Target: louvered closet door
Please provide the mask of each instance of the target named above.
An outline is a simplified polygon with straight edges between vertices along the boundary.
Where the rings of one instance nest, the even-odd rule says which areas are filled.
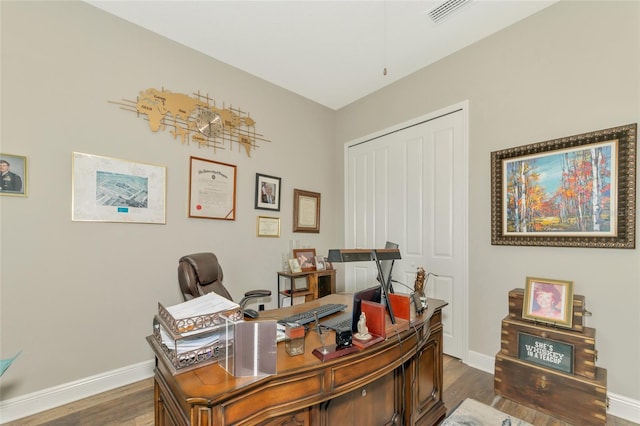
[[[402,260],[396,262],[393,270],[394,290],[399,293],[407,293],[413,290],[417,266],[438,275],[429,277],[426,287],[428,296],[445,300],[450,304],[443,310],[444,352],[462,359],[466,349],[467,227],[467,166],[466,111],[458,105],[457,110],[436,118],[425,117],[374,137],[348,144],[345,182],[346,202],[345,246],[349,248],[382,248],[388,240],[399,244]],[[376,284],[376,272],[373,262],[345,264],[346,291],[356,291]]]

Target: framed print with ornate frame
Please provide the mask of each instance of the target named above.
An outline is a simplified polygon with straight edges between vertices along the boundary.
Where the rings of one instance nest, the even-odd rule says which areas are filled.
[[[491,245],[549,246],[635,249],[635,239],[637,124],[633,124],[497,151],[491,153]]]

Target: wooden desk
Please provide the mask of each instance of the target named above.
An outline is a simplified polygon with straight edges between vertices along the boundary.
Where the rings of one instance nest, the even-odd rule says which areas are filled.
[[[321,346],[319,337],[315,331],[309,330],[305,338],[305,354],[292,357],[287,355],[283,342],[278,343],[277,374],[264,377],[233,377],[216,363],[174,375],[161,354],[156,352],[155,387],[155,425],[331,425],[435,425],[445,416],[446,410],[442,400],[443,374],[441,309],[447,304],[440,300],[428,299],[429,308],[408,331],[393,334],[385,341],[364,350],[329,361],[322,362],[312,354],[312,350]],[[340,303],[351,304],[351,295],[334,294],[311,302],[286,308],[261,312],[260,319],[277,319],[327,303]],[[331,332],[327,338],[327,344],[333,344],[335,335]]]

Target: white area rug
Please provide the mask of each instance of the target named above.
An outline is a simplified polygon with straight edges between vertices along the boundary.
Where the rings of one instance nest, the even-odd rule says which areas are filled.
[[[495,409],[489,406],[469,398],[463,401],[444,421],[440,426],[532,426],[531,424]]]

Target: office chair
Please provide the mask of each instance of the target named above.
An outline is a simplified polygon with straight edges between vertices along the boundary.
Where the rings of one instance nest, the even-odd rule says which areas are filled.
[[[178,268],[178,278],[181,291],[185,301],[213,292],[230,300],[234,300],[223,284],[223,272],[221,267],[215,254],[209,252],[186,255],[180,258]],[[271,290],[252,290],[245,293],[239,304],[245,316],[255,318],[259,315],[255,310],[245,308],[246,303],[251,299],[262,297],[267,297],[271,295]]]

